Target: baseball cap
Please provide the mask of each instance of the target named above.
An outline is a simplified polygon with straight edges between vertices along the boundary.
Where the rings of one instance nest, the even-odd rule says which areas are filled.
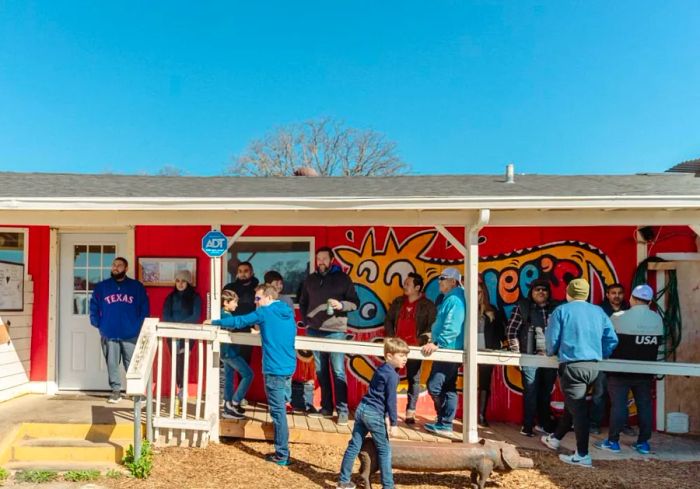
[[[642,284],[635,287],[632,291],[631,295],[636,298],[646,301],[651,301],[654,294],[652,288],[646,284]]]
[[[455,268],[450,267],[442,270],[441,275],[440,273],[439,279],[453,279],[460,283],[461,279],[461,275],[459,271]]]

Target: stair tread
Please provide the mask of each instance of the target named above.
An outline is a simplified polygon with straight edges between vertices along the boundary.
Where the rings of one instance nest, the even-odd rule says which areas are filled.
[[[63,447],[86,448],[92,448],[113,447],[118,446],[123,448],[129,445],[133,441],[129,440],[92,441],[83,439],[67,438],[26,438],[16,442],[15,446],[36,447]]]
[[[124,467],[118,463],[100,462],[83,462],[66,460],[68,461],[9,461],[2,465],[9,470],[23,470],[38,469],[59,471],[82,470],[87,470],[92,469],[104,472],[108,470],[114,470],[125,471]]]

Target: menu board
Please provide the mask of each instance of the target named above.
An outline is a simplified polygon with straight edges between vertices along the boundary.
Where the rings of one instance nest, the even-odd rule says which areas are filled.
[[[24,265],[11,262],[0,261],[0,311],[22,311],[24,304]]]

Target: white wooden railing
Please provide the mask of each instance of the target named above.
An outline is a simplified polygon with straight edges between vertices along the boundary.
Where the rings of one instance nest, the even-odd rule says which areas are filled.
[[[221,343],[261,346],[260,335],[233,332],[213,326],[158,322],[158,318],[147,318],[141,331],[127,376],[127,394],[135,397],[135,449],[140,446],[141,412],[143,398],[146,398],[146,436],[149,441],[183,443],[186,438],[196,445],[205,446],[209,441],[218,442],[220,401],[219,396],[219,352]],[[166,340],[171,342],[171,352],[176,352],[177,339],[194,340],[197,353],[197,377],[195,402],[193,406],[187,402],[186,394],[179,414],[176,410],[175,386],[176,382],[177,355],[171,355],[170,396],[167,400],[162,397],[163,348]],[[686,363],[610,360],[605,360],[597,363],[600,370],[665,375],[700,376],[700,364]],[[363,342],[315,338],[297,335],[294,349],[311,351],[338,352],[357,355],[383,356],[383,344],[379,342]],[[527,355],[505,351],[478,351],[476,363],[485,364],[517,366],[558,367],[557,358],[534,355]],[[418,347],[412,347],[408,358],[465,364],[466,352],[455,350],[438,350],[428,358],[424,357]],[[189,347],[185,346],[183,384],[186,390],[189,383],[190,357]],[[476,404],[476,389],[468,389],[465,395],[470,396],[469,402]],[[153,371],[157,376],[153,386]],[[179,436],[174,438],[174,431],[179,431]]]

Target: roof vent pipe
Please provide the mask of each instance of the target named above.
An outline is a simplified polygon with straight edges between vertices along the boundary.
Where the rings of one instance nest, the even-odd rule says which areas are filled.
[[[505,183],[514,183],[514,164],[511,163],[506,165]]]

